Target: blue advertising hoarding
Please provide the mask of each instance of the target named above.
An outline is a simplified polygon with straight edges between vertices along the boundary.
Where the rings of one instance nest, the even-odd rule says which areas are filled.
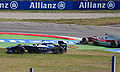
[[[9,10],[116,10],[114,9],[119,10],[120,8],[120,1],[0,1],[0,9]]]
[[[120,1],[78,1],[76,2],[77,1],[73,2],[73,10],[83,10],[81,9],[86,10],[111,10],[114,9],[112,10],[116,9],[116,10],[120,9]]]
[[[72,10],[72,2],[70,1],[63,1],[65,2],[61,1],[0,1],[0,9],[13,10],[64,10],[62,9],[68,10]]]

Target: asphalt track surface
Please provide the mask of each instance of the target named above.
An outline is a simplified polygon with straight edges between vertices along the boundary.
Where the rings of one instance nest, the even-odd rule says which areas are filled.
[[[103,26],[90,26],[84,25],[68,24],[63,24],[47,23],[41,23],[25,22],[0,22],[0,31],[3,32],[20,32],[31,33],[48,34],[62,35],[66,36],[79,37],[84,37],[97,35],[95,36],[102,36],[106,33],[111,34],[119,35],[120,29],[120,25],[118,24],[119,25]],[[10,12],[0,12],[0,18],[11,19],[9,18],[22,19],[72,19],[70,18],[75,19],[92,18],[110,17],[120,17],[120,13],[22,13],[16,12],[18,13]]]
[[[106,33],[111,34],[120,35],[120,25],[103,26],[89,26],[85,25],[87,26],[72,24],[62,24],[46,23],[41,23],[25,22],[0,22],[0,31],[3,32],[19,32],[32,33],[47,34],[63,35],[66,36],[78,37],[91,36],[97,35],[98,36],[102,36]]]

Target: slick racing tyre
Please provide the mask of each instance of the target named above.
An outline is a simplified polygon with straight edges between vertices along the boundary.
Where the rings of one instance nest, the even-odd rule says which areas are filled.
[[[114,47],[118,47],[118,42],[116,41],[111,41],[110,46],[111,47],[116,48]]]
[[[63,54],[65,52],[64,48],[56,48],[55,50],[55,54]]]
[[[84,38],[86,37],[82,38],[82,42],[81,40],[82,44],[88,44],[88,38]]]
[[[25,48],[22,46],[20,46],[16,48],[16,50],[18,54],[22,54],[25,53]]]

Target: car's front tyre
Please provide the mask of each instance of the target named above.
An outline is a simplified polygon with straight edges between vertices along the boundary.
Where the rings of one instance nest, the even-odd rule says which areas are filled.
[[[86,37],[82,38],[82,39],[81,43],[84,44],[88,44],[88,38],[84,38]]]
[[[114,47],[112,48],[118,47],[118,42],[116,41],[111,41],[110,43],[110,47]]]
[[[18,54],[22,54],[25,53],[25,48],[22,46],[20,46],[16,48],[16,50]]]

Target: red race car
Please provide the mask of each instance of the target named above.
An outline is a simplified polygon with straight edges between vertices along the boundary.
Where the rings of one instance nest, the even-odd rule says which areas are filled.
[[[82,39],[81,43],[84,44],[88,44],[90,42],[94,43],[92,44],[94,45],[98,45],[112,47],[119,47],[120,45],[120,36],[115,35],[111,35],[105,34],[105,37],[98,37],[94,36],[92,37],[88,37],[84,38],[86,37],[82,38]]]

